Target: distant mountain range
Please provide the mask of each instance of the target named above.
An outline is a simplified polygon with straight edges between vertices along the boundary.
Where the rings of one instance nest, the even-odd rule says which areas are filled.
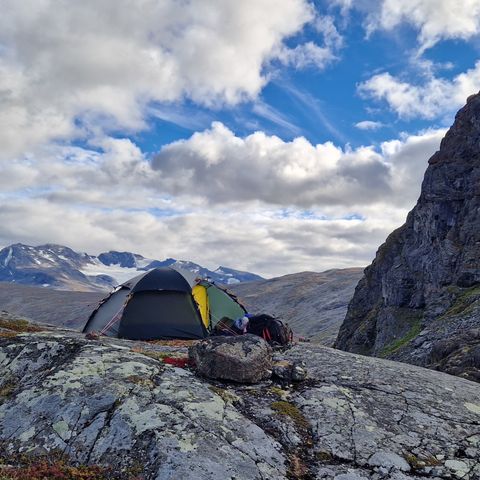
[[[11,245],[0,250],[0,281],[20,284],[50,287],[61,290],[82,291],[92,291],[107,290],[141,273],[157,267],[169,266],[188,271],[198,277],[209,278],[217,283],[229,285],[263,279],[255,274],[221,266],[212,271],[193,262],[173,259],[159,260],[146,258],[141,255],[129,252],[109,251],[96,256],[81,252],[77,252],[65,246],[53,244],[47,244],[34,247],[19,243]]]

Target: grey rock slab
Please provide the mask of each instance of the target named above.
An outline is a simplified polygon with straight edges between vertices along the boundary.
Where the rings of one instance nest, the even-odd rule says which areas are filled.
[[[370,466],[376,466],[386,468],[390,470],[392,469],[407,472],[411,470],[410,466],[404,458],[397,454],[392,452],[386,451],[381,450],[373,454],[371,458],[367,461]]]
[[[313,450],[323,458],[322,464],[337,463],[355,466],[369,470],[372,479],[383,471],[401,478],[404,474],[407,478],[428,476],[433,477],[463,474],[465,479],[476,479],[480,472],[480,444],[477,437],[480,427],[480,385],[470,381],[406,364],[334,351],[324,346],[295,346],[285,353],[285,359],[292,361],[304,360],[309,373],[309,385],[292,392],[289,399],[310,422],[313,439]]]
[[[48,332],[0,339],[0,443],[11,453],[44,453],[62,451],[77,463],[112,465],[117,472],[140,463],[144,468],[145,479],[286,479],[296,467],[307,472],[310,478],[323,479],[419,480],[424,478],[477,480],[480,476],[480,385],[460,378],[406,364],[356,355],[311,344],[300,344],[284,352],[275,352],[275,359],[294,365],[304,361],[308,379],[290,388],[266,382],[246,385],[229,382],[210,381],[187,370],[171,367],[133,350],[144,344],[139,342],[110,343],[106,341],[88,341],[81,335],[64,332]]]
[[[22,336],[0,340],[1,383],[11,385],[12,391],[0,401],[0,439],[8,452],[40,452],[62,451],[79,463],[110,465],[119,470],[140,463],[145,465],[145,478],[177,479],[179,474],[186,479],[213,478],[234,478],[238,479],[285,478],[286,468],[281,446],[252,422],[240,414],[233,405],[225,401],[189,371],[164,365],[155,360],[134,352],[63,335]]]

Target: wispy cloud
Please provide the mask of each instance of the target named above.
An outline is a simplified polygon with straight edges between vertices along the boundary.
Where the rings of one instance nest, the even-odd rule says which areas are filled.
[[[203,129],[211,123],[212,119],[211,115],[196,108],[188,108],[184,105],[177,102],[176,104],[156,106],[150,106],[147,111],[147,115],[179,126],[192,131]]]
[[[345,144],[349,141],[346,136],[338,129],[335,126],[324,113],[321,101],[310,93],[300,89],[288,82],[284,81],[276,84],[281,88],[287,92],[295,101],[301,105],[304,110],[310,112],[310,116],[320,123],[325,129],[328,132],[337,140]]]
[[[355,127],[361,130],[377,130],[385,126],[382,122],[365,120],[366,121],[361,121],[355,124]]]
[[[252,109],[255,114],[271,122],[285,130],[290,134],[299,135],[301,134],[302,130],[299,126],[293,123],[290,118],[275,108],[268,104],[264,102],[259,100],[253,104],[253,108]]]

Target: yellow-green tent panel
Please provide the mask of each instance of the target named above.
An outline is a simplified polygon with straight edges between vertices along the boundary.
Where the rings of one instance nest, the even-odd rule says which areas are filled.
[[[208,330],[210,323],[210,319],[209,304],[206,287],[202,285],[195,285],[192,290],[192,294],[200,312],[201,316],[204,325]]]

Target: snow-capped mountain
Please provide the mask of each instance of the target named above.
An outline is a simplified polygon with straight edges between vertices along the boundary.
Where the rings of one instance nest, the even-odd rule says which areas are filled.
[[[53,244],[40,245],[35,247],[18,243],[4,248],[0,252],[0,281],[49,287],[58,289],[84,291],[107,290],[143,272],[156,267],[169,266],[189,271],[198,276],[203,278],[207,277],[218,283],[231,284],[263,279],[260,276],[250,273],[219,266],[214,272],[192,262],[174,259],[158,260],[145,258],[141,255],[128,252],[109,251],[96,256],[78,252],[64,246]]]

